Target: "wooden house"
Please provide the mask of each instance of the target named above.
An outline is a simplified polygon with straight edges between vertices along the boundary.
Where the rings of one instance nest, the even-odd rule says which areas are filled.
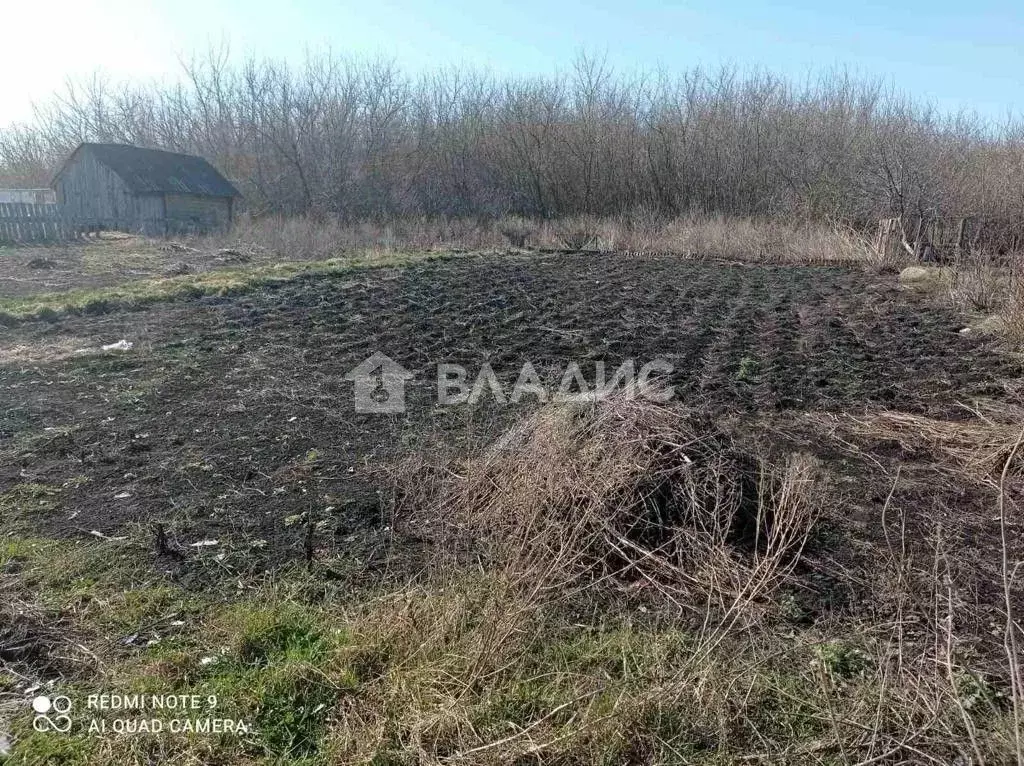
[[[196,156],[118,144],[83,143],[71,155],[53,180],[58,205],[67,219],[89,228],[126,231],[154,236],[185,233],[201,233],[226,229],[231,223],[239,193],[207,160]]]

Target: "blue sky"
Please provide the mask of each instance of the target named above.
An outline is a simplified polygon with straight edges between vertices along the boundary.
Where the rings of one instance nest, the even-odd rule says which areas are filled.
[[[467,0],[177,0],[51,0],[35,3],[0,0],[8,30],[0,54],[0,77],[0,124],[29,117],[31,101],[42,101],[68,77],[81,77],[100,69],[112,79],[172,79],[178,76],[178,57],[227,39],[236,56],[249,52],[297,61],[311,48],[393,57],[412,71],[455,62],[485,66],[497,73],[547,73],[567,66],[581,49],[605,55],[614,68],[626,71],[660,66],[672,70],[729,63],[744,68],[760,67],[799,79],[814,71],[840,66],[867,77],[879,77],[948,111],[966,109],[995,120],[1024,111],[1024,3],[1007,0],[878,2],[866,0],[841,6],[804,0],[763,4],[749,0],[688,0],[677,2],[567,2]]]

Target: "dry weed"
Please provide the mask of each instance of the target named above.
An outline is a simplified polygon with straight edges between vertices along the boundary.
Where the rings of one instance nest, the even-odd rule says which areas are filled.
[[[513,216],[503,220],[498,227],[501,235],[505,237],[510,245],[517,248],[525,248],[528,242],[535,234],[536,227],[528,220],[518,217]]]
[[[841,224],[797,223],[717,216],[689,216],[657,223],[649,221],[631,228],[632,242],[627,234],[625,249],[648,249],[716,259],[785,264],[854,263],[880,269],[879,258],[867,240],[852,228]]]
[[[990,253],[975,253],[969,258],[965,259],[952,274],[952,281],[950,285],[950,296],[954,304],[964,310],[990,313],[1001,308],[1006,301],[1008,290],[1008,278],[1006,269],[997,263],[997,259]]]
[[[942,420],[900,411],[881,411],[862,415],[818,416],[821,422],[857,439],[869,442],[893,442],[909,453],[931,457],[936,468],[951,470],[974,480],[991,482],[1014,452],[1014,446],[1024,419],[1024,411],[1013,405],[978,404],[975,408],[966,411],[964,420]],[[1021,459],[1015,457],[1012,470],[1016,476],[1022,472]]]
[[[794,264],[850,263],[877,271],[894,270],[899,264],[879,255],[864,236],[851,227],[838,223],[803,223],[695,214],[669,219],[642,210],[614,217],[578,216],[537,222],[517,216],[494,219],[401,219],[382,224],[373,222],[342,223],[334,219],[263,217],[241,217],[229,236],[214,238],[216,247],[265,251],[290,260],[321,260],[360,250],[493,250],[507,247],[553,249],[675,253],[687,257],[763,263]]]
[[[1006,297],[1000,315],[1004,337],[1016,349],[1024,348],[1024,273],[1019,266],[1015,266],[1011,271],[1006,283]]]
[[[453,469],[428,471],[427,487],[405,497],[423,510],[419,518],[443,517],[447,530],[441,542],[476,546],[491,566],[468,581],[487,588],[479,592],[450,580],[438,595],[396,596],[383,611],[375,604],[372,633],[391,635],[403,669],[401,684],[388,681],[373,709],[403,710],[404,751],[428,763],[504,763],[527,757],[539,763],[658,762],[691,755],[700,763],[709,755],[698,743],[707,742],[729,762],[939,762],[1006,763],[1020,753],[1017,691],[1002,692],[1004,669],[970,651],[972,619],[948,561],[955,554],[938,533],[933,560],[910,554],[905,521],[872,571],[854,573],[897,609],[881,622],[861,613],[832,615],[802,629],[749,618],[751,605],[776,597],[780,584],[795,584],[790,571],[826,498],[818,461],[797,453],[779,465],[737,451],[719,430],[684,410],[624,396],[583,406],[542,408],[506,433],[488,452]],[[895,416],[881,419],[890,433],[923,433],[943,449],[941,458],[989,470],[1014,464],[1020,431],[1006,432],[961,434]],[[632,626],[637,601],[617,598],[639,587],[683,608],[696,622],[685,622],[665,611],[652,632],[586,627],[565,616],[583,608]],[[990,406],[975,417],[1000,424],[1012,414]],[[1017,636],[1011,612],[1006,644],[1014,669]],[[378,745],[387,727],[382,717],[375,720]],[[516,725],[493,725],[516,716]],[[861,418],[843,428],[869,425]]]
[[[703,614],[710,600],[721,611],[749,604],[777,587],[806,540],[817,512],[818,465],[808,456],[794,456],[781,467],[736,451],[712,426],[679,408],[657,404],[628,392],[584,405],[552,405],[535,412],[506,433],[484,456],[469,460],[449,473],[420,471],[406,483],[420,510],[404,522],[419,529],[444,529],[446,536],[483,551],[487,559],[516,579],[553,593],[600,584],[648,588],[682,609]],[[436,499],[424,506],[421,485],[425,474]]]
[[[593,216],[576,216],[560,220],[552,224],[554,235],[563,247],[570,250],[577,251],[596,249],[601,227],[601,221]]]

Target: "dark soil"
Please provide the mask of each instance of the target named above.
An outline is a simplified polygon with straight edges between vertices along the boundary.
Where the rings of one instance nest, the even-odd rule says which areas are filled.
[[[941,416],[955,411],[957,401],[1002,395],[1002,380],[1020,376],[1019,364],[991,350],[975,335],[959,335],[959,318],[897,288],[894,279],[837,268],[706,264],[671,257],[563,256],[477,257],[294,281],[245,296],[154,304],[144,310],[60,319],[0,330],[0,348],[22,350],[0,367],[0,388],[5,406],[0,416],[0,493],[26,481],[66,488],[46,513],[16,512],[0,526],[49,535],[142,535],[137,525],[164,524],[172,553],[154,553],[160,565],[186,574],[207,548],[192,543],[217,539],[218,571],[268,567],[313,553],[320,559],[354,559],[368,568],[387,565],[389,485],[384,468],[417,447],[460,452],[491,439],[517,412],[486,397],[478,406],[436,407],[435,366],[442,362],[463,364],[474,374],[485,361],[510,388],[526,360],[556,385],[567,363],[576,361],[589,382],[599,360],[611,371],[625,360],[669,362],[677,397],[714,415],[781,416],[803,410],[857,411],[877,405]],[[347,372],[378,350],[414,372],[403,415],[357,415]],[[116,342],[123,337],[136,345],[127,353],[48,354],[48,349]]]

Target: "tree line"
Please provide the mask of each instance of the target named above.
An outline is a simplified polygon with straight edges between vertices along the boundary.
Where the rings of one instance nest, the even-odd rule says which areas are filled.
[[[881,216],[930,214],[1024,220],[1024,123],[1010,120],[998,127],[970,114],[945,114],[884,84],[833,71],[798,83],[763,71],[745,72],[732,68],[619,75],[601,59],[581,54],[569,70],[548,76],[506,77],[468,68],[447,68],[413,77],[391,61],[311,53],[299,67],[256,57],[237,62],[222,49],[183,61],[183,78],[172,84],[144,83],[112,84],[99,77],[73,83],[36,110],[34,120],[0,130],[0,186],[45,186],[66,156],[81,141],[120,142],[205,155],[238,185],[252,214],[308,215],[358,220],[419,216],[484,217],[515,215],[548,218],[633,212],[668,216],[695,213],[869,222]]]

